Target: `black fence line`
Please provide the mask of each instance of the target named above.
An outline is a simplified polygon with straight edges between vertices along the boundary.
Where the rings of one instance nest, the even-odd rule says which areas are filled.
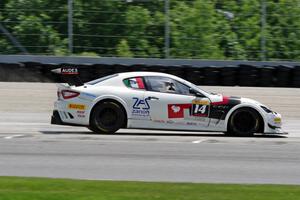
[[[71,62],[59,63],[22,62],[14,63],[0,63],[0,81],[5,82],[59,82],[61,81],[59,77],[51,72],[51,70],[64,66],[73,66],[78,68],[80,73],[81,79],[85,82],[111,74],[132,71],[150,71],[168,73],[178,76],[191,82],[198,85],[225,86],[244,86],[267,87],[296,87],[300,88],[300,65],[288,65],[280,63],[276,64],[260,65],[254,65],[251,61],[247,64],[227,65],[222,66],[206,65],[197,66],[186,64],[177,65],[155,64],[127,64],[117,63],[105,64],[97,63],[75,64]]]

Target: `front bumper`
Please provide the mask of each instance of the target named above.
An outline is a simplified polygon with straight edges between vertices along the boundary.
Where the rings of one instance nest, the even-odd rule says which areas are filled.
[[[272,113],[268,113],[266,117],[267,117],[267,122],[266,120],[264,134],[280,134],[280,135],[284,134],[288,134],[288,133],[283,131],[281,127],[282,127],[282,119],[281,115],[275,112],[270,112]]]
[[[269,123],[268,126],[267,131],[264,132],[264,134],[271,134],[282,135],[286,135],[289,133],[284,131],[283,131],[281,127],[277,127],[271,126]]]

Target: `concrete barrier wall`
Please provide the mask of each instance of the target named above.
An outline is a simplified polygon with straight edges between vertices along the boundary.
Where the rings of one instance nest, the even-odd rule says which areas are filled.
[[[249,86],[274,87],[300,87],[300,63],[292,62],[258,62],[236,61],[179,60],[169,59],[170,60],[160,59],[136,59],[114,58],[89,58],[67,57],[26,56],[0,56],[0,81],[27,82],[60,82],[59,78],[50,71],[61,66],[74,66],[79,68],[80,74],[83,81],[89,81],[107,75],[115,73],[131,71],[155,71],[169,73],[181,77],[198,85]]]

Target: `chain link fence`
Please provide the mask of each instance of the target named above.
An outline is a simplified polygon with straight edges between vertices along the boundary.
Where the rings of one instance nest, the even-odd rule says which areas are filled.
[[[207,59],[236,60],[300,60],[300,0],[230,0],[226,1],[216,0],[108,0],[95,1],[71,0],[66,1],[50,0],[41,1],[33,0],[16,1],[12,0],[5,0],[0,3],[0,54],[16,54],[49,55],[63,56],[68,55],[109,57],[176,58]]]

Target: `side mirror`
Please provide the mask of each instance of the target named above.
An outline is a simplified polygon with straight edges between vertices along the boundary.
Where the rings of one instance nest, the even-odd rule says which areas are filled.
[[[189,89],[189,90],[191,94],[193,94],[197,97],[205,97],[203,94],[192,88]]]

